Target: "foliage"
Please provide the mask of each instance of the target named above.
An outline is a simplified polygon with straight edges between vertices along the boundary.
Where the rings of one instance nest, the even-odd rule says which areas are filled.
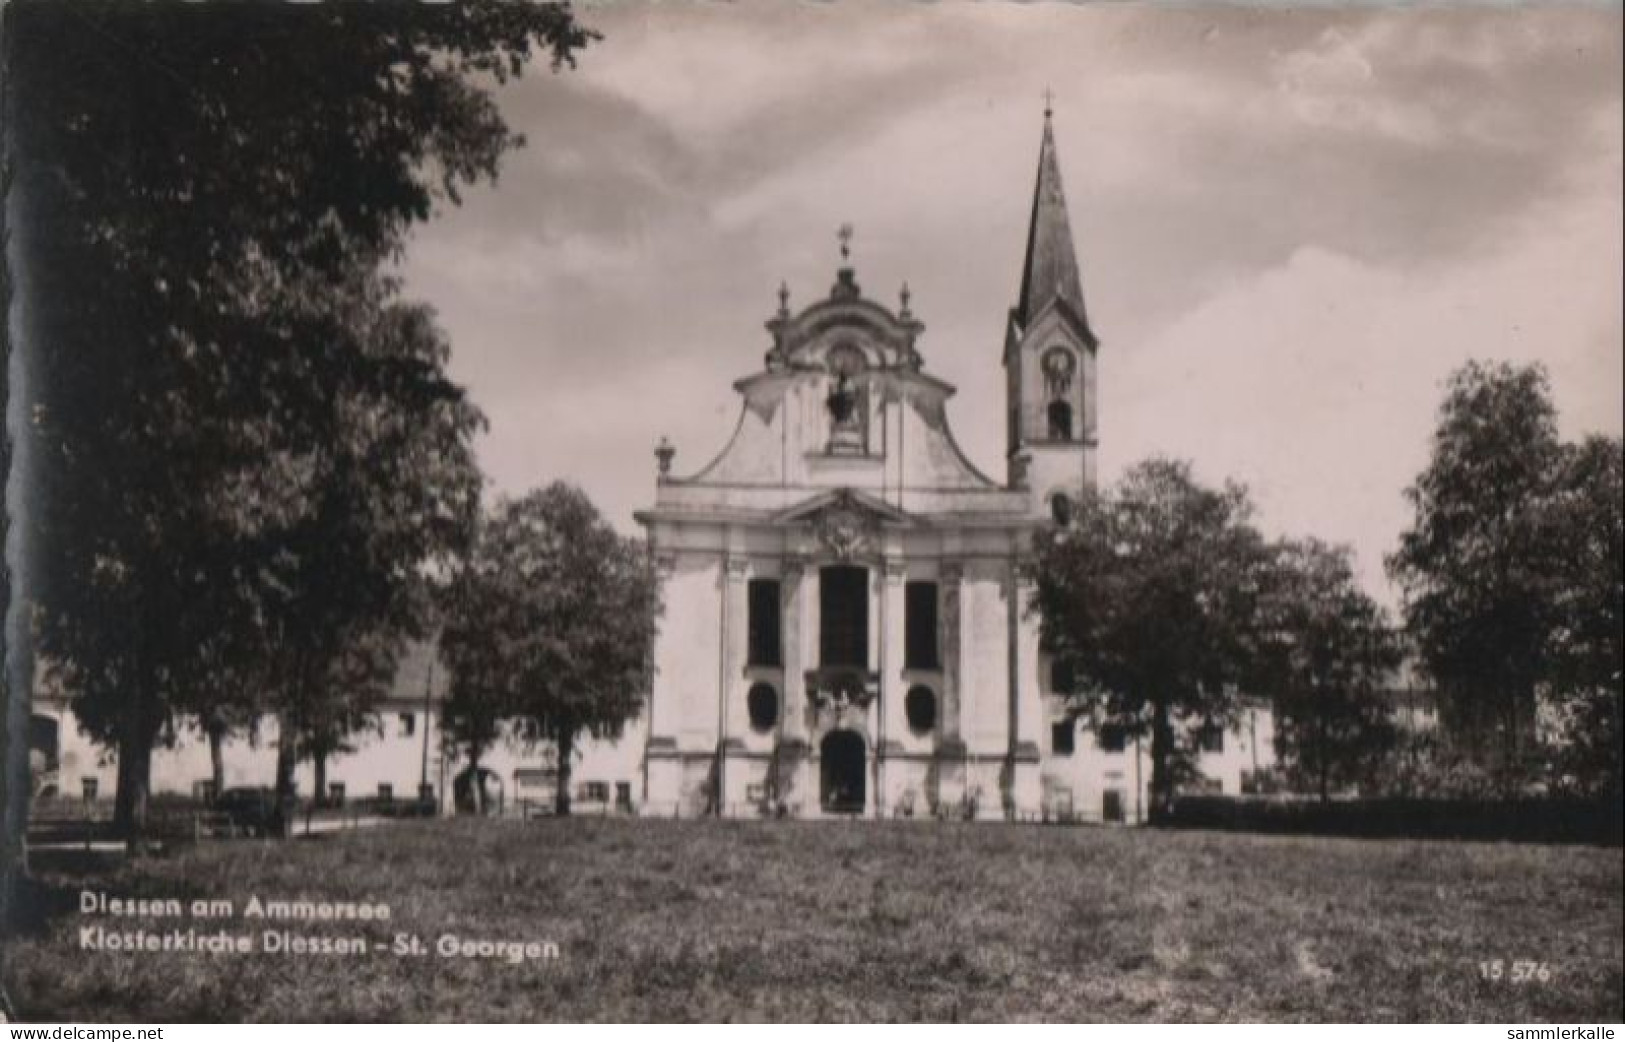
[[[1537,752],[1532,751],[1512,760],[1498,759],[1487,763],[1449,735],[1437,731],[1401,732],[1377,775],[1376,795],[1441,800],[1491,801],[1517,799],[1540,794],[1550,771]]]
[[[1593,437],[1576,446],[1559,441],[1547,377],[1541,367],[1472,363],[1452,375],[1428,467],[1407,492],[1416,516],[1388,566],[1407,591],[1406,624],[1425,670],[1437,684],[1451,733],[1478,756],[1487,738],[1500,737],[1498,758],[1516,772],[1544,753],[1536,748],[1538,705],[1545,703],[1556,718],[1556,783],[1563,788],[1601,794],[1620,792],[1621,629],[1625,626],[1625,528],[1621,473],[1625,452],[1620,439]]]
[[[1476,748],[1492,736],[1500,736],[1502,755],[1513,756],[1533,737],[1537,686],[1546,674],[1549,636],[1556,619],[1552,548],[1546,523],[1553,477],[1562,455],[1546,374],[1537,366],[1521,368],[1472,362],[1452,376],[1434,436],[1430,463],[1406,492],[1416,517],[1387,565],[1406,592],[1406,624],[1424,670],[1435,681],[1449,726]]]
[[[559,482],[498,506],[480,527],[474,550],[451,582],[441,646],[452,678],[447,721],[459,743],[473,752],[495,740],[499,718],[510,718],[516,739],[527,744],[553,743],[558,750],[559,774],[556,810],[568,814],[574,743],[583,732],[597,738],[618,737],[626,721],[639,712],[650,683],[652,649],[660,607],[658,585],[643,541],[617,535],[580,490]]]
[[[1040,613],[1042,645],[1070,668],[1084,694],[1075,697],[1073,711],[1095,713],[1130,736],[1151,736],[1151,816],[1158,821],[1172,800],[1181,745],[1177,726],[1230,726],[1237,708],[1237,692],[1255,687],[1266,664],[1268,634],[1262,629],[1262,604],[1272,560],[1265,542],[1250,523],[1251,506],[1244,490],[1232,484],[1215,490],[1196,483],[1187,464],[1155,459],[1133,467],[1112,491],[1086,495],[1071,525],[1041,533],[1035,544],[1033,609]]]
[[[1275,659],[1275,750],[1298,787],[1317,791],[1323,801],[1334,791],[1371,782],[1377,774],[1397,736],[1383,688],[1400,664],[1401,648],[1380,607],[1356,583],[1348,551],[1311,540],[1278,545],[1269,606],[1280,638]]]
[[[477,418],[444,374],[446,350],[426,310],[401,303],[379,266],[400,250],[409,227],[468,184],[495,176],[501,155],[520,141],[503,123],[485,82],[517,74],[536,47],[561,64],[591,38],[563,4],[131,5],[111,2],[62,5],[23,1],[6,7],[6,66],[26,269],[32,435],[41,455],[37,487],[27,490],[38,541],[39,647],[74,695],[76,717],[119,754],[119,820],[136,833],[144,812],[151,749],[181,713],[205,716],[226,699],[259,705],[262,687],[296,733],[315,714],[334,675],[339,634],[390,635],[404,629],[413,571],[423,557],[451,548],[474,487],[466,441]]]
[[[1603,797],[1617,807],[1621,798],[1622,697],[1625,656],[1625,496],[1625,439],[1592,437],[1576,446],[1566,446],[1552,525],[1560,583],[1556,625],[1550,639],[1550,685],[1557,707],[1558,784]]]

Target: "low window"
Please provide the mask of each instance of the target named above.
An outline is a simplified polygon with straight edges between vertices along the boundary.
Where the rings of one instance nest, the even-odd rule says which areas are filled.
[[[616,806],[623,808],[631,808],[632,804],[632,799],[631,782],[616,782]]]
[[[342,782],[331,782],[328,787],[329,789],[329,800],[332,804],[342,806],[345,800],[346,794],[346,785]]]
[[[607,782],[601,781],[588,781],[582,783],[578,788],[578,799],[584,802],[604,803],[609,801],[609,786]]]
[[[393,787],[391,783],[379,783],[377,797],[379,801],[387,803],[393,801]]]
[[[781,665],[780,585],[776,580],[754,579],[748,585],[748,660],[750,665],[776,667]]]
[[[412,737],[415,732],[415,716],[411,713],[401,713],[399,716],[399,735],[403,737]]]
[[[1056,755],[1069,756],[1073,754],[1075,747],[1075,726],[1073,720],[1065,720],[1052,723],[1052,750]]]
[[[933,689],[923,685],[917,685],[909,689],[905,697],[905,714],[910,729],[917,735],[926,734],[934,730],[937,720],[937,700]]]
[[[1058,493],[1051,498],[1050,506],[1053,520],[1058,526],[1065,527],[1071,523],[1074,515],[1074,506],[1071,498],[1064,494]]]
[[[777,692],[772,685],[765,683],[757,683],[751,687],[747,695],[747,709],[752,728],[759,733],[764,733],[773,729],[778,723],[779,711],[779,701]]]
[[[1108,723],[1100,726],[1097,735],[1098,746],[1102,752],[1119,753],[1124,751],[1126,744],[1126,735],[1122,727]]]
[[[908,582],[905,587],[905,668],[927,670],[940,669],[940,657],[938,651],[938,588],[935,582]]]
[[[1120,790],[1111,789],[1103,791],[1102,798],[1102,819],[1107,822],[1124,822],[1126,817],[1124,805],[1123,794]]]
[[[1200,730],[1199,737],[1200,750],[1205,753],[1222,753],[1224,749],[1224,732],[1222,728],[1216,725],[1207,725]]]
[[[82,795],[84,800],[88,802],[96,800],[98,795],[98,779],[93,777],[84,777],[82,780]]]

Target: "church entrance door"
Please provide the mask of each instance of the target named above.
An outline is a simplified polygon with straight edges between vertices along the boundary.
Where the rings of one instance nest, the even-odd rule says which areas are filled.
[[[847,730],[831,731],[823,740],[820,747],[821,804],[827,813],[862,814],[866,803],[866,751],[864,739],[857,733]]]

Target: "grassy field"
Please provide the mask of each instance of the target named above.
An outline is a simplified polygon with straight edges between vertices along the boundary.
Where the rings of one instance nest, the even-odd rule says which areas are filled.
[[[131,865],[35,862],[37,921],[7,949],[4,981],[22,1017],[39,1020],[280,1020],[845,1019],[1618,1021],[1622,1014],[1622,869],[1619,849],[1433,842],[1325,840],[1228,834],[902,823],[548,821],[518,822],[412,822],[281,845],[259,841],[217,843]],[[388,902],[394,921],[363,931],[382,942],[398,930],[420,934],[428,955],[221,955],[80,951],[83,925],[227,928],[257,936],[263,921],[114,920],[80,915],[77,894],[86,887],[125,897],[294,898]],[[446,932],[469,938],[554,941],[559,958],[518,964],[435,956],[435,938]],[[1549,979],[1511,982],[1514,960],[1543,962]],[[1485,980],[1479,963],[1504,959],[1502,980]],[[355,934],[327,923],[293,928],[308,933]]]

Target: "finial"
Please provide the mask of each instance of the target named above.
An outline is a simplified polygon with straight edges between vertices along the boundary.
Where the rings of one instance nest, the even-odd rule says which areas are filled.
[[[662,435],[654,452],[657,459],[659,475],[663,479],[669,475],[673,459],[675,455],[675,449],[667,436]]]
[[[1044,116],[1047,123],[1052,117],[1054,95],[1052,90],[1047,85],[1043,93],[1045,105],[1044,108]]]
[[[789,290],[786,282],[782,280],[777,292],[779,303],[779,313],[781,317],[788,315],[788,310]]]
[[[908,316],[910,309],[911,291],[907,281],[904,281],[900,290],[901,315]]]
[[[852,224],[844,223],[838,228],[837,237],[840,243],[840,252],[843,265],[848,261],[850,254],[850,243],[854,230]]]

